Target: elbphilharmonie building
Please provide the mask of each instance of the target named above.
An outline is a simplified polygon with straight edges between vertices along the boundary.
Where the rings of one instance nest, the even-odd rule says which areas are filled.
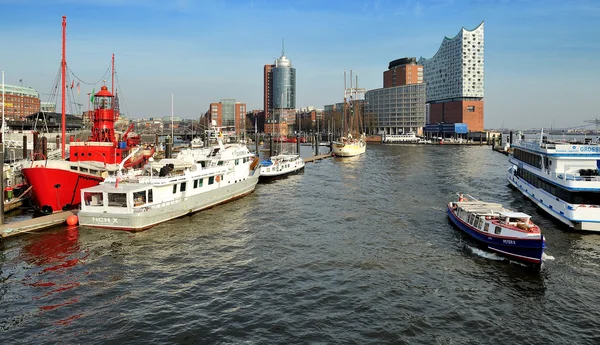
[[[427,91],[426,99],[428,106],[428,124],[447,123],[466,123],[469,131],[483,131],[484,127],[484,25],[483,22],[473,30],[462,28],[456,36],[444,38],[436,54],[428,59],[420,57],[418,64],[423,66],[423,79],[426,84]]]

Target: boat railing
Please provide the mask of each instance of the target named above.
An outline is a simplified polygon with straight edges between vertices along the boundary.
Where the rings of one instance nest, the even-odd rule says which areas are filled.
[[[558,179],[559,179],[567,181],[573,181],[580,182],[584,181],[589,182],[595,182],[600,181],[600,176],[593,176],[583,175],[583,176],[578,173],[560,173],[556,174],[550,174],[553,175]]]

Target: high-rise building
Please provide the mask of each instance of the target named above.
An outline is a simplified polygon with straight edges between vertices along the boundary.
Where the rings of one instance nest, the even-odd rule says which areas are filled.
[[[264,65],[264,92],[265,132],[269,133],[276,132],[282,135],[287,135],[287,126],[295,121],[296,95],[296,71],[291,62],[282,51],[282,55],[271,65]]]
[[[384,88],[366,91],[365,102],[364,122],[368,133],[394,135],[411,132],[421,135],[422,129],[426,122],[426,86],[423,82],[423,66],[418,65],[415,57],[406,57],[389,62],[388,70],[383,72]]]
[[[246,116],[246,103],[236,102],[236,99],[221,99],[219,103],[211,103],[208,112],[206,113],[209,123],[213,120],[215,120],[218,127],[225,127],[227,131],[236,133],[237,134],[241,134],[245,132]]]
[[[430,59],[420,58],[418,63],[424,66],[424,81],[427,85],[427,101],[429,109],[429,124],[446,123],[466,123],[469,131],[483,131],[484,125],[484,21],[478,27],[472,30],[461,29],[457,35],[451,38],[445,37],[436,54]]]

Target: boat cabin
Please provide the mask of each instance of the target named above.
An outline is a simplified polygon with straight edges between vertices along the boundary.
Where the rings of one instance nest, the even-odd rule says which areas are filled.
[[[113,185],[106,185],[102,184],[97,186],[86,188],[82,193],[82,200],[84,201],[81,206],[82,210],[89,211],[97,211],[101,210],[106,211],[110,210],[111,213],[130,213],[154,203],[154,194],[152,185],[126,184],[116,187]]]

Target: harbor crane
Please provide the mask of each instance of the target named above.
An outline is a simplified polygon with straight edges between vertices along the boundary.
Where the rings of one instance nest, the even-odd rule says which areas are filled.
[[[586,123],[590,123],[595,125],[596,127],[596,132],[599,132],[600,130],[600,119],[598,119],[597,117],[593,120],[587,120],[583,121]]]

